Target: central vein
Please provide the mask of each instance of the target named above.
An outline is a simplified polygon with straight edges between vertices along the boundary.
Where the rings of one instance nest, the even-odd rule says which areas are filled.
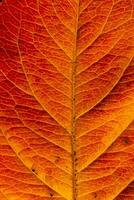
[[[75,103],[76,101],[75,96],[76,80],[75,81],[76,77],[76,73],[77,61],[77,46],[78,30],[79,13],[79,3],[78,1],[77,14],[76,24],[75,33],[75,40],[73,56],[72,63],[72,123],[71,127],[72,139],[72,171],[73,175],[72,179],[73,178],[72,182],[73,188],[73,195],[72,199],[75,200],[76,200],[77,196],[77,156],[76,151],[77,153],[76,148],[76,118]]]

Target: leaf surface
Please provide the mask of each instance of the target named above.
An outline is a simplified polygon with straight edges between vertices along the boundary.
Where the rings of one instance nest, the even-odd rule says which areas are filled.
[[[5,0],[0,6],[0,88],[0,200],[115,200],[130,200],[134,198],[133,182],[134,178],[134,60],[134,23],[133,0],[97,0],[91,1],[83,0],[79,2],[74,0],[19,0]]]

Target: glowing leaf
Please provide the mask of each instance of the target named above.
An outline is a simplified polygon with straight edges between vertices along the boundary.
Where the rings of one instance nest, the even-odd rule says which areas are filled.
[[[83,0],[79,2],[75,0],[5,0],[0,5],[0,120],[0,200],[115,200],[133,200],[134,196],[133,184],[134,178],[134,61],[134,23],[133,0]]]

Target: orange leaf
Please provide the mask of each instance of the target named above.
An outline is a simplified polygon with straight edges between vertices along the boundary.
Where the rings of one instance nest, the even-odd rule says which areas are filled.
[[[134,23],[133,0],[84,0],[79,2],[75,0],[5,0],[0,5],[0,111],[0,200],[118,200],[134,200],[134,195],[134,125]]]

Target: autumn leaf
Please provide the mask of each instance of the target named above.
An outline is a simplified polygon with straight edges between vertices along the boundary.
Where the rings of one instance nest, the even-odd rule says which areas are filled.
[[[5,0],[0,3],[0,200],[123,200],[134,200],[134,195],[134,73],[134,0],[83,0],[79,2],[75,0]]]

